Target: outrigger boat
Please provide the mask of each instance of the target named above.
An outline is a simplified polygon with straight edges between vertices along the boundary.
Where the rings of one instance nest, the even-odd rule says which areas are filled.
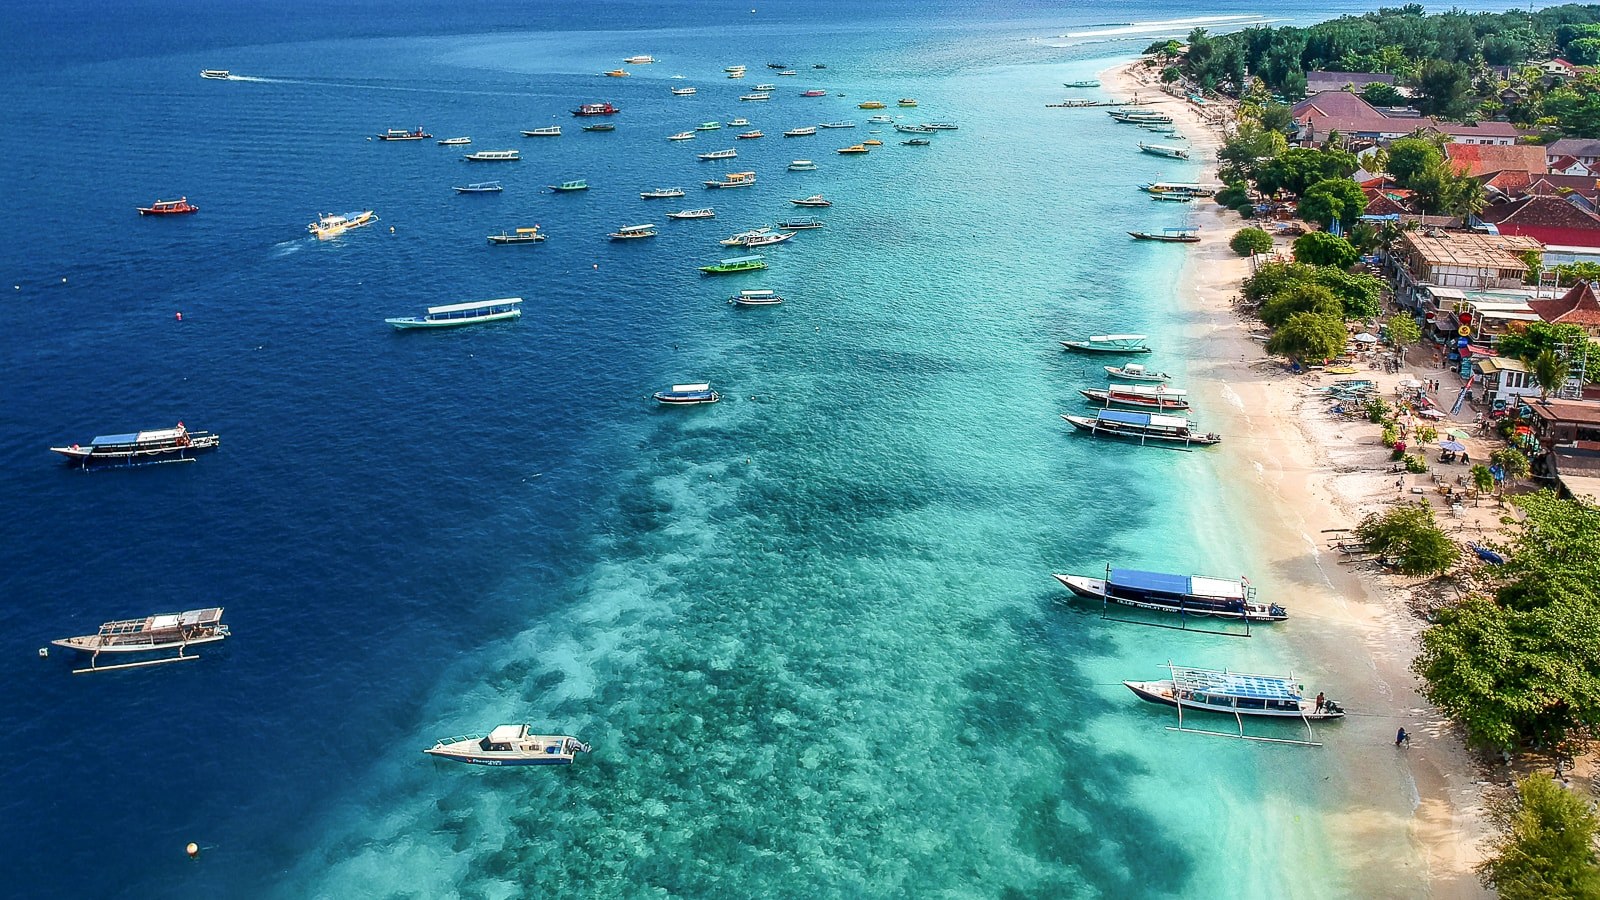
[[[1256,592],[1246,579],[1237,580],[1114,568],[1108,565],[1103,578],[1057,574],[1052,576],[1076,595],[1091,600],[1154,611],[1255,621],[1280,621],[1287,618],[1286,608],[1276,604],[1255,602]]]
[[[95,634],[54,640],[53,645],[90,655],[89,666],[72,670],[76,674],[149,666],[198,659],[187,652],[189,647],[222,641],[230,635],[228,626],[220,623],[223,612],[221,606],[170,614],[162,614],[103,623]],[[128,658],[135,654],[172,654],[144,660],[101,666],[96,664],[101,653],[119,655],[115,658]]]
[[[719,245],[731,247],[744,247],[748,240],[770,233],[773,229],[769,226],[762,226],[757,228],[740,232],[720,241]]]
[[[1312,737],[1311,722],[1343,718],[1347,714],[1338,702],[1324,699],[1320,693],[1314,700],[1304,697],[1304,687],[1292,676],[1251,674],[1178,666],[1169,662],[1166,666],[1171,677],[1157,681],[1124,681],[1124,685],[1142,700],[1176,709],[1179,723],[1168,730],[1222,737],[1305,746],[1321,746]],[[1267,737],[1245,734],[1243,716],[1300,720],[1305,725],[1307,737],[1303,740]],[[1186,727],[1183,718],[1185,710],[1198,710],[1235,716],[1237,732],[1213,731]]]
[[[748,238],[744,242],[744,246],[751,249],[774,245],[785,242],[795,237],[795,231],[777,233],[767,232]]]
[[[432,134],[426,132],[419,126],[415,129],[410,131],[402,129],[388,129],[383,133],[376,135],[377,139],[383,141],[417,141],[434,138]]]
[[[915,138],[899,142],[903,146],[931,146],[931,141],[925,138]]]
[[[1153,382],[1163,382],[1169,380],[1173,377],[1165,373],[1152,371],[1141,364],[1131,363],[1119,367],[1107,365],[1103,367],[1108,376],[1132,381]]]
[[[897,132],[916,134],[933,134],[937,130],[924,125],[914,124],[897,123],[893,126]]]
[[[764,92],[758,92],[742,95],[738,99],[741,101],[769,101],[771,97],[770,93]]]
[[[384,321],[399,330],[452,327],[520,317],[522,298],[513,297],[492,300],[446,305],[428,308],[424,316],[414,317],[389,318]]]
[[[1141,141],[1137,145],[1142,152],[1163,157],[1187,160],[1191,157],[1188,149],[1169,145],[1147,144]]]
[[[871,116],[867,120],[869,124],[892,124],[894,120],[892,116],[881,114],[876,114]]]
[[[553,126],[546,126],[520,131],[524,137],[538,137],[561,136],[561,126],[555,125]]]
[[[863,144],[856,144],[848,147],[838,149],[836,153],[847,155],[855,155],[866,154],[870,152],[868,148]]]
[[[820,123],[816,128],[831,129],[838,129],[855,128],[857,124],[852,121],[841,121],[829,123]]]
[[[658,188],[652,191],[640,192],[641,199],[660,199],[680,197],[685,196],[685,192],[682,188],[676,187],[669,188]]]
[[[1077,98],[1069,98],[1055,103],[1046,103],[1045,108],[1089,108],[1101,106],[1114,105],[1108,102],[1103,102]]]
[[[672,141],[677,141],[690,140],[695,138],[695,133],[692,131],[684,131],[668,136],[667,140]]]
[[[621,226],[618,230],[609,234],[609,238],[614,241],[620,241],[653,237],[657,235],[656,225],[652,224]]]
[[[832,201],[827,200],[820,194],[801,199],[790,199],[789,202],[797,207],[810,208],[826,208],[832,206]]]
[[[1168,115],[1157,111],[1112,109],[1108,113],[1116,122],[1127,124],[1154,123],[1172,123],[1172,118]]]
[[[562,182],[557,185],[548,185],[547,188],[553,192],[570,192],[587,191],[589,188],[585,179],[575,179]]]
[[[572,115],[579,117],[604,116],[614,115],[620,112],[620,108],[608,102],[583,104],[572,110]]]
[[[220,443],[219,435],[203,431],[190,432],[180,421],[174,428],[95,437],[87,446],[77,444],[49,448],[74,464],[85,468],[93,465],[110,464],[130,466],[156,463],[192,461],[196,453],[217,447]]]
[[[547,238],[540,230],[538,225],[532,227],[516,228],[514,232],[487,236],[487,242],[493,244],[515,244],[543,242]]]
[[[787,138],[816,135],[817,131],[817,126],[806,126],[784,131],[783,136]]]
[[[708,189],[714,189],[747,187],[756,183],[756,172],[739,172],[737,173],[727,173],[721,181],[708,180],[702,183]]]
[[[373,210],[350,212],[342,215],[328,214],[319,216],[318,220],[307,225],[307,230],[320,240],[328,240],[339,236],[348,230],[367,226],[378,220]]]
[[[598,123],[583,126],[582,129],[585,132],[611,132],[616,130],[616,125],[609,123]]]
[[[735,117],[725,124],[730,127],[745,127],[750,125],[749,120],[743,117]]]
[[[708,219],[714,217],[714,212],[712,208],[701,208],[667,213],[666,217],[670,219]]]
[[[1142,353],[1151,352],[1151,348],[1145,345],[1148,336],[1141,334],[1114,334],[1110,335],[1094,335],[1083,341],[1060,341],[1061,345],[1070,350],[1085,352],[1116,353]]]
[[[738,295],[730,298],[729,303],[738,306],[768,306],[781,304],[785,300],[774,291],[766,289],[758,290],[741,290]]]
[[[177,200],[170,201],[162,200],[157,200],[148,207],[137,208],[140,215],[170,215],[191,214],[199,211],[199,207],[189,203],[186,197],[181,197]]]
[[[463,146],[470,145],[473,140],[469,137],[458,137],[456,138],[442,139],[435,142],[440,146]]]
[[[1191,408],[1184,390],[1170,388],[1164,385],[1138,384],[1111,384],[1108,389],[1083,389],[1078,392],[1089,400],[1106,407],[1122,406],[1163,411],[1182,411]]]
[[[821,228],[825,226],[825,222],[819,218],[809,217],[809,218],[781,220],[774,224],[778,229],[794,231]]]
[[[470,161],[520,161],[520,151],[513,149],[511,150],[484,150],[465,155],[463,159]]]
[[[927,124],[928,127],[936,131],[950,131],[959,130],[959,125],[952,123],[932,122]]]
[[[1168,194],[1157,193],[1149,195],[1152,201],[1165,202],[1188,203],[1192,203],[1194,198],[1188,195]]]
[[[733,149],[726,149],[697,154],[698,158],[702,161],[712,161],[737,157],[737,151]]]
[[[1142,186],[1141,190],[1151,194],[1162,195],[1167,194],[1201,198],[1213,196],[1217,190],[1213,187],[1197,183],[1152,182]]]
[[[1182,243],[1192,243],[1201,241],[1195,226],[1183,226],[1165,228],[1159,233],[1136,231],[1127,232],[1130,236],[1137,240]]]
[[[1098,410],[1095,418],[1062,414],[1062,418],[1077,428],[1093,435],[1136,439],[1141,445],[1151,442],[1206,446],[1221,443],[1220,434],[1199,432],[1187,418],[1153,413],[1108,409]]]
[[[764,269],[768,267],[763,257],[759,255],[744,256],[724,259],[715,264],[699,267],[700,272],[708,275],[733,274]]]
[[[504,189],[498,181],[472,183],[452,188],[459,194],[483,193],[495,193],[502,192]]]
[[[694,383],[692,384],[674,384],[670,390],[659,391],[652,395],[656,401],[665,405],[693,405],[719,402],[721,396],[706,383]]]
[[[724,126],[719,122],[703,122],[694,129],[696,131],[708,131],[719,130]]]
[[[1099,87],[1102,83],[1097,79],[1087,79],[1075,81],[1064,82],[1063,85],[1070,88],[1090,88]]]
[[[530,733],[530,725],[498,725],[487,735],[476,734],[456,736],[439,740],[434,746],[423,750],[426,754],[468,764],[492,766],[556,765],[570,765],[578,752],[590,752],[590,746],[569,735],[542,735]]]
[[[817,166],[813,161],[796,159],[792,161],[788,166],[788,171],[817,171]]]

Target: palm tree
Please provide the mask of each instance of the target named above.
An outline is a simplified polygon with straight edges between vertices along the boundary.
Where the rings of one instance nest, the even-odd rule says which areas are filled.
[[[1545,401],[1552,390],[1559,390],[1565,383],[1570,373],[1571,366],[1569,361],[1551,349],[1540,350],[1532,361],[1532,371],[1540,386],[1540,400]]]

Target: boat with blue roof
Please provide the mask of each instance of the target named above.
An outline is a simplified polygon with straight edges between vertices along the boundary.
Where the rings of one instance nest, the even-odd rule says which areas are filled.
[[[1106,603],[1154,611],[1265,622],[1281,621],[1287,618],[1287,610],[1278,604],[1257,602],[1255,589],[1244,579],[1229,579],[1206,576],[1173,574],[1132,569],[1114,568],[1108,565],[1103,578],[1057,574],[1052,576],[1077,596]]]
[[[82,467],[105,464],[127,466],[171,462],[192,462],[196,453],[216,448],[220,443],[220,437],[213,433],[202,431],[189,431],[181,420],[174,428],[148,430],[134,433],[97,436],[87,445],[74,444],[49,448],[73,464]]]
[[[1210,446],[1221,442],[1221,436],[1213,432],[1202,432],[1185,417],[1117,409],[1100,409],[1093,418],[1068,414],[1061,417],[1076,428],[1097,437],[1103,436],[1135,440],[1141,443],[1180,444],[1186,446]]]
[[[1144,701],[1173,708],[1177,713],[1177,724],[1167,728],[1173,731],[1262,742],[1306,746],[1321,746],[1314,738],[1311,722],[1341,719],[1347,714],[1342,705],[1319,692],[1314,698],[1307,698],[1305,686],[1292,676],[1245,673],[1176,665],[1170,662],[1165,667],[1170,675],[1166,679],[1147,681],[1124,681],[1123,685]],[[1258,718],[1299,720],[1307,731],[1304,739],[1245,733],[1244,716]],[[1221,731],[1185,726],[1184,711],[1200,711],[1233,716],[1236,722],[1236,731]]]

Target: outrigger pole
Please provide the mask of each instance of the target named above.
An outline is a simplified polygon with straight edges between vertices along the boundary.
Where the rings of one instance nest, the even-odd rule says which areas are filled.
[[[1313,733],[1307,717],[1301,712],[1300,717],[1307,730],[1308,740],[1283,739],[1248,735],[1243,730],[1242,717],[1235,708],[1234,713],[1238,729],[1238,733],[1230,733],[1201,729],[1186,728],[1183,724],[1183,705],[1178,684],[1178,679],[1170,660],[1167,666],[1172,677],[1174,705],[1177,711],[1178,726],[1166,726],[1166,730],[1177,732],[1246,740],[1258,742],[1304,746],[1321,747],[1323,743],[1311,740]]]

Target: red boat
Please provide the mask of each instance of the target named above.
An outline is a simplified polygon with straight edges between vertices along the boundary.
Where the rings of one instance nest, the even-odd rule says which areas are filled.
[[[198,212],[198,207],[189,203],[185,196],[175,201],[156,200],[150,207],[137,208],[140,215],[168,215],[185,214]]]
[[[826,96],[827,91],[814,89],[802,92],[801,96],[808,97],[815,97]]]
[[[572,111],[572,115],[581,117],[590,116],[612,115],[620,112],[620,108],[607,102],[605,103],[598,103],[584,104]]]

